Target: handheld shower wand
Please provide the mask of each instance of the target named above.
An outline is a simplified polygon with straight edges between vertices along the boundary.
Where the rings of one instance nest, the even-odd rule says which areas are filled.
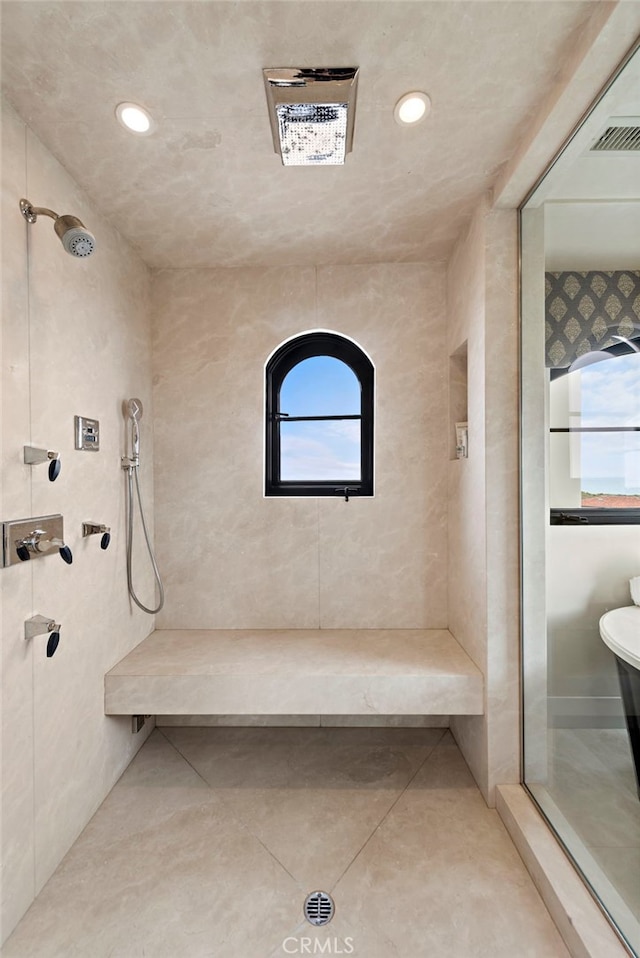
[[[123,414],[130,423],[130,454],[122,457],[122,467],[127,474],[127,541],[126,545],[127,579],[129,594],[138,607],[149,614],[155,614],[161,610],[164,604],[164,590],[147,527],[143,508],[139,480],[140,444],[140,434],[139,421],[144,413],[141,399],[133,398],[123,402]],[[159,599],[155,608],[146,607],[136,595],[133,584],[132,569],[134,493],[133,491],[134,477],[142,529],[158,589]]]
[[[130,418],[131,422],[131,459],[139,462],[140,438],[139,422],[143,413],[143,406],[141,400],[136,398],[132,398],[124,402],[124,414]]]

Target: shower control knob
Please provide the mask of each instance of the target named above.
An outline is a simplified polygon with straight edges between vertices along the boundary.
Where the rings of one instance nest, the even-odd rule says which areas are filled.
[[[61,557],[66,564],[71,564],[73,560],[71,549],[66,545],[62,539],[55,536],[45,538],[46,532],[41,529],[36,529],[31,535],[17,544],[17,552],[20,559],[29,558],[31,553],[39,555],[45,554],[52,549],[57,548]],[[24,551],[27,555],[23,555]]]
[[[73,558],[71,550],[68,546],[62,545],[59,549],[59,553],[64,562],[68,564],[72,564]]]
[[[101,550],[106,550],[110,543],[111,538],[110,531],[110,527],[104,524],[93,522],[83,522],[82,527],[82,534],[83,538],[98,534],[101,535],[100,546]]]
[[[48,635],[46,653],[47,657],[52,657],[58,647],[60,638],[61,624],[56,622],[54,618],[38,614],[25,621],[24,626],[24,637],[27,641],[32,640],[38,636],[43,635]]]
[[[48,470],[48,476],[50,481],[55,481],[60,474],[61,466],[61,462],[59,458],[59,453],[55,451],[29,446],[24,446],[23,452],[25,464],[31,465],[35,465],[47,462],[49,463]]]
[[[59,645],[60,635],[59,631],[55,631],[50,634],[47,644],[46,652],[46,656],[50,658],[54,655]]]
[[[18,545],[16,550],[18,557],[21,561],[26,561],[30,559],[30,553],[28,547],[25,545]]]

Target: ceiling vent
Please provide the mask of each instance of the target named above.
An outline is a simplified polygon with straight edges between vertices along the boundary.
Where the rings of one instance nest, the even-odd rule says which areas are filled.
[[[592,146],[590,152],[640,152],[640,117],[614,117],[609,120],[607,126]]]
[[[283,165],[342,165],[352,148],[358,68],[289,68],[267,69],[263,71],[275,151],[281,155]]]

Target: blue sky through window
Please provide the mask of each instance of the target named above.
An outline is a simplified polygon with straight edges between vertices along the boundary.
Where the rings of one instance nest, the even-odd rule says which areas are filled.
[[[640,426],[640,352],[614,357],[580,370],[581,427]],[[582,490],[592,493],[627,494],[640,494],[640,432],[581,434],[581,456]]]
[[[359,420],[319,422],[287,422],[283,419],[280,423],[281,447],[281,479],[285,481],[333,480],[339,483],[361,480],[361,424]],[[361,392],[359,380],[353,371],[342,361],[330,356],[313,356],[297,364],[286,376],[281,386],[279,412],[295,416],[361,415]]]
[[[313,356],[295,365],[284,379],[280,393],[280,412],[293,416],[339,415],[359,415],[361,411],[360,385],[357,376],[343,361],[330,356]]]

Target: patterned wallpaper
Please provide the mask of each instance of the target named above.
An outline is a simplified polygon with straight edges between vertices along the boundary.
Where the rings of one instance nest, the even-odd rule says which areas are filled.
[[[578,272],[580,271],[550,272],[545,273],[546,363],[548,367],[567,367],[579,356],[592,350],[604,348],[616,342],[611,337],[616,334],[629,338],[640,336],[640,270]]]

